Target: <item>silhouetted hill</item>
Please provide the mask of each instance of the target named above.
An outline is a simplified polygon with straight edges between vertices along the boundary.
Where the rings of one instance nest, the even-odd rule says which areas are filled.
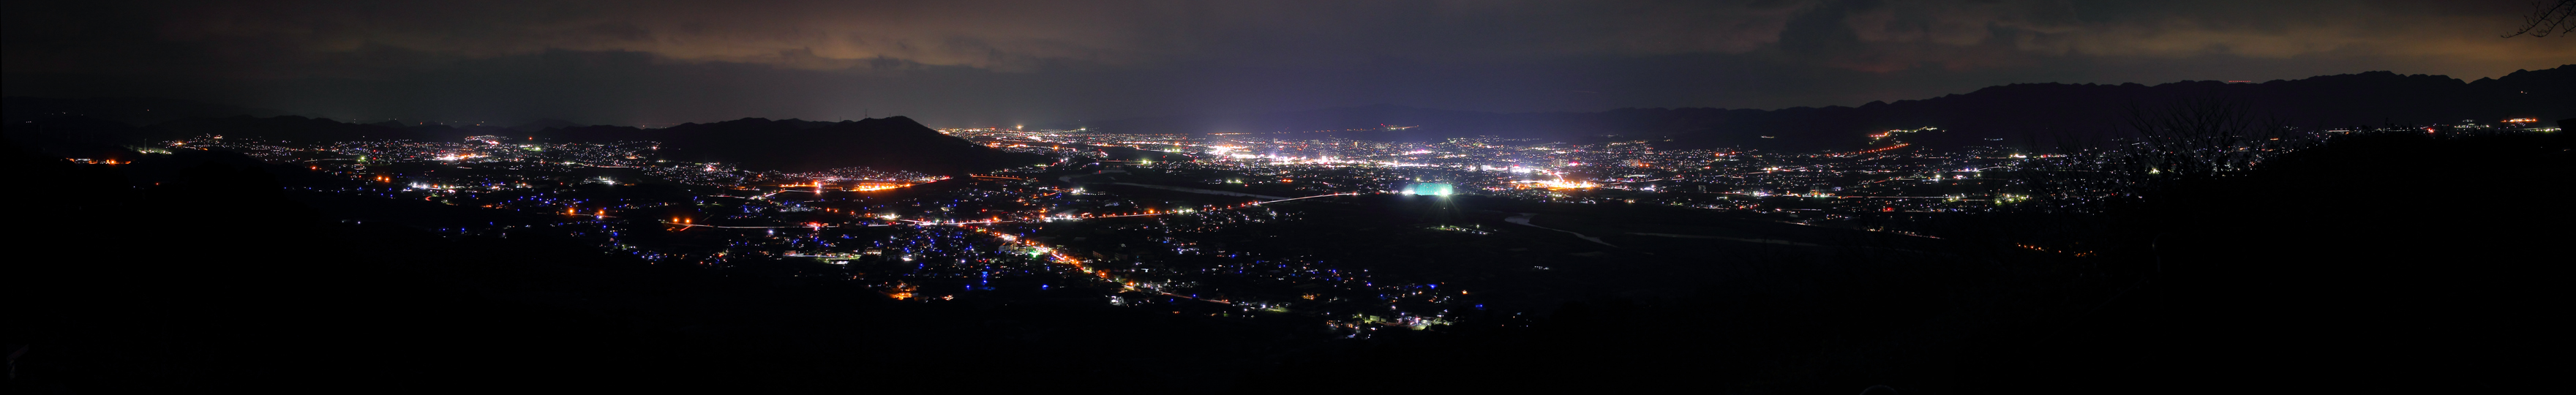
[[[141,97],[52,98],[19,96],[0,97],[0,118],[14,123],[50,117],[77,116],[121,122],[134,125],[143,125],[184,119],[241,116],[271,116],[284,115],[284,111],[251,108],[174,99]]]
[[[13,120],[0,125],[0,134],[13,146],[54,157],[86,158],[125,161],[141,155],[128,147],[143,146],[151,143],[137,128],[121,122],[78,116],[57,116],[28,121]]]
[[[572,128],[586,126],[567,121],[552,119],[542,119],[517,126],[510,127],[509,129],[524,132],[530,132],[541,131],[547,129]]]
[[[189,119],[154,124],[144,128],[148,137],[158,139],[175,139],[207,134],[248,137],[292,141],[337,141],[402,139],[425,140],[454,140],[470,134],[458,133],[456,128],[441,125],[405,126],[393,121],[368,124],[347,123],[325,118],[310,118],[297,116],[258,117],[244,116]]]
[[[103,158],[132,152],[122,147],[155,145],[159,142],[207,134],[300,142],[403,139],[421,141],[456,141],[474,135],[497,135],[560,142],[660,141],[665,155],[677,160],[733,163],[745,169],[803,171],[856,166],[950,174],[988,170],[1044,160],[1036,155],[1008,154],[940,133],[903,117],[834,122],[748,118],[738,120],[655,129],[614,126],[584,126],[564,127],[539,121],[540,130],[524,131],[498,127],[429,125],[408,126],[386,123],[361,124],[295,116],[260,117],[240,116],[176,120],[142,127],[92,117],[60,116],[7,123],[7,138],[21,145],[53,155]]]
[[[155,141],[210,134],[292,141],[334,141],[404,139],[426,141],[454,141],[477,135],[496,135],[562,142],[660,141],[665,155],[678,160],[732,163],[746,169],[802,171],[859,166],[949,174],[993,169],[1041,160],[1037,156],[1008,154],[940,133],[903,116],[836,122],[750,118],[705,124],[692,123],[654,129],[604,125],[561,127],[569,122],[542,122],[511,128],[435,125],[397,126],[383,123],[355,124],[326,119],[285,116],[264,118],[239,116],[172,121],[137,129],[84,126],[77,129],[96,136],[119,136],[113,141]],[[522,131],[528,126],[545,126],[532,131]]]
[[[1427,109],[1385,105],[1262,114],[1131,119],[1090,124],[1090,129],[1109,132],[1186,133],[1309,131],[1375,127],[1383,124],[1423,126],[1415,129],[1344,134],[1349,137],[1410,140],[1485,135],[1563,138],[1610,135],[1639,139],[1673,139],[1676,147],[1736,146],[1791,150],[1845,149],[1866,143],[1865,135],[1888,129],[1938,127],[1947,131],[1917,136],[1913,142],[1940,145],[1991,144],[2023,145],[2054,136],[2098,137],[2113,130],[2134,104],[2153,106],[2181,98],[2226,97],[2254,104],[2258,109],[2293,125],[2334,127],[2391,124],[2455,123],[2465,119],[2487,122],[2520,117],[2558,119],[2576,115],[2576,64],[2541,70],[2521,70],[2500,78],[2465,81],[2437,75],[2403,75],[2382,71],[2252,83],[2185,81],[2150,86],[2138,84],[2013,84],[1927,99],[1874,102],[1858,106],[1799,107],[1771,110],[1700,108],[1630,108],[1591,113],[1496,113]]]
[[[745,168],[802,171],[858,166],[942,173],[958,173],[1013,166],[1042,160],[1034,155],[1006,154],[965,140],[937,132],[904,116],[833,122],[752,118],[704,124],[690,123],[667,128],[654,129],[614,126],[595,126],[544,130],[531,134],[538,138],[571,141],[649,140],[662,142],[667,155],[684,160],[734,163]]]

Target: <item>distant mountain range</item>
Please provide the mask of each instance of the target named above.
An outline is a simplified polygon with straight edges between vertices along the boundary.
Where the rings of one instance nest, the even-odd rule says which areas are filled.
[[[1928,99],[1870,103],[1856,107],[1800,107],[1771,110],[1699,108],[1628,108],[1600,112],[1502,113],[1430,109],[1385,105],[1257,114],[1142,118],[1088,124],[1092,131],[1138,133],[1296,132],[1378,128],[1388,124],[1415,128],[1335,133],[1341,137],[1386,140],[1419,140],[1486,135],[1589,141],[1648,139],[1670,148],[1740,147],[1785,150],[1844,150],[1864,146],[1870,133],[1935,126],[1943,131],[1910,136],[1910,142],[1932,145],[2008,145],[2045,147],[2051,137],[2099,138],[2110,135],[2135,106],[2154,107],[2190,98],[2225,98],[2250,104],[2265,115],[2296,126],[2338,127],[2496,121],[2508,118],[2565,119],[2576,116],[2576,64],[2541,70],[2519,70],[2500,78],[2464,81],[2444,76],[2372,72],[2253,83],[2189,81],[2160,84],[2012,84]],[[361,124],[289,115],[280,111],[152,98],[5,98],[5,116],[11,140],[51,150],[135,145],[205,133],[301,140],[395,139],[454,140],[473,135],[498,135],[564,141],[658,140],[682,158],[736,163],[752,169],[809,170],[850,165],[949,173],[999,167],[1036,159],[1009,155],[938,133],[906,117],[830,122],[753,118],[655,129],[582,125],[556,119],[509,127],[457,126],[395,121]],[[1280,134],[1284,138],[1313,138],[1321,134]]]
[[[2444,76],[2372,72],[2253,83],[2186,81],[2151,86],[2047,83],[2006,85],[1928,99],[1870,103],[1856,107],[1801,107],[1771,110],[1699,108],[1633,108],[1587,113],[1497,113],[1428,109],[1386,105],[1244,115],[1143,118],[1085,124],[1093,131],[1146,133],[1291,132],[1371,128],[1383,125],[1420,126],[1398,131],[1338,133],[1349,138],[1416,140],[1483,135],[1569,139],[1606,138],[1609,134],[1621,139],[1670,139],[1673,147],[1735,146],[1790,150],[1846,149],[1867,143],[1866,135],[1885,130],[1937,127],[1945,131],[1915,137],[1916,143],[1951,145],[1974,144],[2031,144],[2032,139],[2053,136],[2097,137],[2112,132],[2134,105],[2152,107],[2186,98],[2221,97],[2252,104],[2256,110],[2295,126],[2345,127],[2366,125],[2486,122],[2525,117],[2554,120],[2576,117],[2576,64],[2541,70],[2520,70],[2500,78],[2463,81]]]
[[[208,134],[292,141],[339,141],[402,139],[424,141],[459,141],[468,136],[493,135],[552,142],[658,141],[666,156],[688,161],[731,163],[746,169],[804,171],[857,166],[947,174],[982,171],[1042,161],[1039,155],[1005,153],[930,129],[904,116],[853,121],[829,122],[751,118],[706,124],[692,123],[657,129],[611,126],[580,126],[557,120],[513,127],[422,125],[405,126],[396,121],[362,124],[296,116],[257,117],[240,115],[227,117],[181,119],[137,127],[120,122],[82,116],[57,116],[9,120],[5,129],[11,143],[63,155],[96,157],[114,152],[121,146],[151,146],[156,142]]]

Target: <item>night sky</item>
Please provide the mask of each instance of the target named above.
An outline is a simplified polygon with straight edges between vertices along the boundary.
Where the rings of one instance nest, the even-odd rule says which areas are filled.
[[[554,118],[584,123],[658,124],[754,117],[837,120],[907,114],[935,127],[1061,124],[1135,117],[1281,111],[1378,104],[1502,112],[1603,110],[1624,107],[1782,108],[1926,98],[2012,82],[2157,83],[2181,80],[2269,80],[2378,70],[2473,79],[2576,62],[2576,37],[2504,38],[2530,6],[2528,1],[1816,1],[1564,2],[1401,1],[1189,2],[942,1],[909,3],[876,2],[458,1],[422,2],[13,2],[6,7],[5,94],[44,96],[158,96],[258,107],[351,120],[394,118],[499,122]]]

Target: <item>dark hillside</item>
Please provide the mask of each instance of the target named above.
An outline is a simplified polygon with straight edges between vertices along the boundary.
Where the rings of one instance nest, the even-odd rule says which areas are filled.
[[[2213,388],[2315,392],[2508,392],[2548,383],[2547,366],[2518,355],[2549,336],[2547,318],[2567,292],[2547,273],[2567,259],[2561,250],[2576,212],[2562,199],[2576,189],[2576,160],[2565,140],[2543,135],[2433,136],[2402,134],[2340,138],[2321,149],[2290,155],[2244,176],[2188,183],[2104,216],[2042,215],[1960,223],[1942,232],[1961,245],[1934,254],[1830,253],[1709,261],[1721,273],[1698,279],[1699,292],[1682,298],[1616,298],[1570,303],[1530,328],[1463,328],[1305,356],[1264,380],[1252,392],[1307,393],[1341,387],[1529,391],[1601,391],[1688,388],[1714,393],[1855,393],[1882,384],[1906,393],[2171,393]],[[2028,233],[2077,231],[2092,254],[2041,257],[2016,248],[1973,249],[1982,234]]]
[[[285,111],[252,108],[165,98],[125,97],[54,98],[50,97],[8,96],[0,99],[0,120],[21,121],[54,117],[76,116],[115,121],[135,125],[143,125],[187,119],[244,116],[258,116],[263,117],[285,115]]]
[[[447,393],[519,388],[571,391],[839,393],[858,391],[1030,391],[1110,380],[1125,388],[1166,392],[1225,385],[1264,356],[1319,339],[1278,325],[1100,306],[1098,294],[1004,302],[898,303],[860,285],[805,275],[789,262],[747,262],[723,268],[652,264],[588,249],[569,239],[458,237],[400,223],[343,221],[300,202],[276,180],[295,171],[220,152],[183,151],[117,166],[76,164],[9,146],[6,164],[30,184],[73,193],[34,193],[17,220],[47,228],[18,237],[22,245],[43,246],[0,265],[0,291],[10,318],[0,321],[0,340],[15,353],[7,393]],[[1158,370],[1157,363],[1192,367]]]

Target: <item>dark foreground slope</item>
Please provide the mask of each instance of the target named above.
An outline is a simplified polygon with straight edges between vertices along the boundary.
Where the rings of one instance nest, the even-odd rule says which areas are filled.
[[[1529,328],[1468,328],[1304,357],[1244,388],[1258,392],[1311,393],[1343,388],[1592,392],[1681,388],[1710,393],[1856,393],[1881,384],[1906,393],[2178,393],[2220,388],[2257,392],[2506,392],[2551,382],[2554,365],[2535,355],[2555,338],[2550,321],[2567,292],[2550,273],[2564,262],[2576,159],[2561,136],[2536,135],[2463,137],[2392,135],[2341,139],[2324,148],[2283,158],[2248,176],[2191,183],[2101,217],[2051,214],[1958,219],[1941,233],[1962,244],[2005,244],[2016,234],[2069,233],[2088,254],[2035,257],[2020,249],[1959,247],[1931,254],[1843,252],[1710,263],[1728,268],[1704,279],[1697,294],[1681,298],[1603,299],[1571,304]]]
[[[2504,392],[2538,388],[2553,368],[2516,354],[2548,342],[2552,311],[2569,296],[2560,279],[2543,274],[2565,264],[2576,211],[2566,198],[2576,191],[2576,155],[2565,132],[2544,135],[2458,136],[2403,134],[2341,139],[2322,149],[2265,163],[2265,169],[2249,177],[2216,180],[2175,190],[2167,200],[2136,211],[2131,226],[2105,236],[2149,241],[2145,254],[2164,274],[2143,278],[2130,297],[2113,300],[2049,333],[2014,344],[1986,374],[1998,381],[2028,369],[2076,383],[2151,382],[2172,393],[2228,385],[2291,391],[2325,388],[2391,392]]]
[[[1112,308],[1080,295],[1003,303],[898,303],[848,282],[819,280],[788,267],[758,262],[722,269],[663,266],[598,253],[568,239],[450,237],[396,224],[338,222],[281,192],[280,182],[320,182],[237,156],[189,151],[148,157],[123,166],[77,165],[8,146],[7,168],[30,191],[10,218],[24,228],[10,239],[13,257],[0,264],[1,341],[15,353],[7,393],[439,393],[513,391],[586,392],[803,393],[1056,390],[1114,382],[1121,388],[1167,392],[1223,386],[1260,357],[1322,335],[1278,330],[1278,325]]]
[[[242,158],[185,151],[117,166],[77,165],[11,148],[10,169],[35,190],[11,218],[23,226],[0,278],[9,319],[0,321],[0,342],[22,348],[11,393],[450,392],[511,388],[733,392],[1097,390],[1314,393],[1359,389],[1578,391],[1683,389],[1717,393],[1852,393],[1881,384],[1909,393],[2174,393],[2216,388],[2500,393],[2552,378],[2550,365],[2518,354],[2548,350],[2544,324],[2566,293],[2546,274],[2563,260],[2571,156],[2563,136],[2423,136],[2410,134],[2348,139],[2277,161],[2245,177],[2186,184],[2110,215],[1968,218],[1947,226],[1946,250],[1917,243],[1691,259],[1689,246],[1631,246],[1694,269],[1640,274],[1698,286],[1684,297],[1598,298],[1564,306],[1528,328],[1450,326],[1363,342],[1331,342],[1305,324],[1207,319],[1098,306],[1098,298],[931,304],[895,303],[844,282],[814,279],[784,265],[720,269],[660,266],[604,255],[567,240],[447,237],[392,224],[338,222],[279,191],[280,182],[321,182]],[[1999,244],[2032,232],[2070,233],[2098,255],[2036,255]]]

